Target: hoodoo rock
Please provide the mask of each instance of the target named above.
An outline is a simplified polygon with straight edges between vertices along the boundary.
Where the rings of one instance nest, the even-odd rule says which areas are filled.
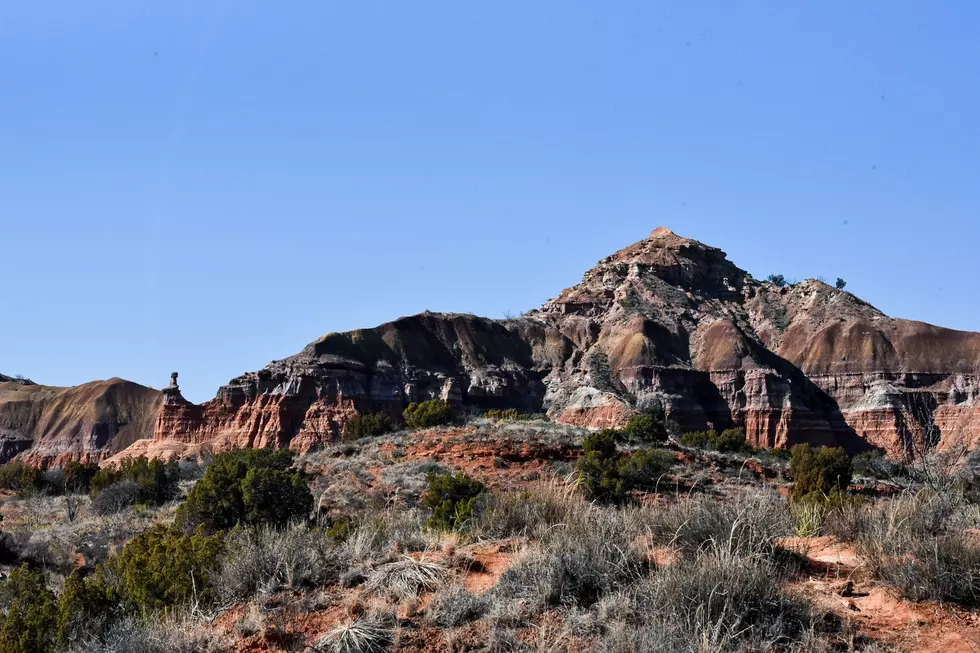
[[[661,406],[683,430],[743,426],[753,444],[770,447],[806,442],[845,446],[852,453],[878,447],[897,457],[926,446],[980,446],[980,335],[889,317],[852,294],[813,279],[783,287],[757,280],[730,262],[724,252],[660,227],[645,239],[599,261],[581,281],[541,307],[517,319],[495,320],[470,315],[422,313],[369,329],[327,334],[295,355],[231,380],[212,400],[198,406],[183,399],[174,376],[170,387],[140,403],[139,418],[80,421],[67,432],[42,419],[58,394],[82,389],[17,390],[13,403],[0,395],[0,457],[17,453],[45,460],[62,454],[90,458],[103,448],[112,453],[133,442],[125,452],[165,455],[244,447],[275,446],[305,450],[340,436],[349,417],[361,412],[386,411],[397,419],[409,402],[440,397],[462,409],[512,408],[547,414],[558,421],[598,428],[622,425],[633,413]]]

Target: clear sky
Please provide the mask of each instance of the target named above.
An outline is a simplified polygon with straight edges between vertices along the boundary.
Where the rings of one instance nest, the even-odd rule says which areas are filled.
[[[323,333],[373,325],[422,310],[471,312],[496,317],[536,307],[579,279],[597,260],[649,234],[658,224],[722,248],[734,262],[760,278],[777,271],[791,278],[842,276],[850,289],[889,314],[980,331],[977,284],[980,277],[980,2],[761,2],[578,2],[570,0],[457,2],[134,0],[11,2],[0,15],[0,251],[5,280],[0,295],[0,371],[62,386],[116,375],[161,388],[177,370],[188,399],[205,401],[228,379],[294,353]]]

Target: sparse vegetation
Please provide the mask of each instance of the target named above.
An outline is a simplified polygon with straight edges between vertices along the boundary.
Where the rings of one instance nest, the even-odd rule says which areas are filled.
[[[293,467],[294,454],[288,450],[253,449],[235,451],[216,456],[201,479],[194,487],[177,513],[177,524],[189,533],[202,524],[211,533],[229,529],[239,524],[257,525],[266,524],[282,525],[292,519],[306,519],[312,510],[312,496],[307,483],[299,471]]]
[[[831,495],[843,493],[850,484],[853,471],[851,460],[843,449],[839,448],[822,447],[816,448],[808,444],[797,444],[791,450],[790,470],[794,480],[793,497],[799,500],[809,497],[817,500],[826,499]]]
[[[635,446],[650,438],[648,420],[637,421],[635,430],[586,432],[556,425],[503,418],[477,418],[463,428],[415,434],[404,432],[326,446],[299,459],[289,452],[243,451],[215,456],[202,476],[197,466],[178,465],[184,488],[199,479],[182,506],[141,504],[136,480],[119,477],[87,496],[32,493],[11,499],[13,555],[38,566],[27,580],[38,606],[14,613],[40,615],[19,633],[44,653],[186,652],[230,650],[244,637],[286,650],[357,651],[416,650],[442,640],[452,649],[524,650],[528,648],[625,651],[878,650],[862,645],[840,648],[849,634],[789,588],[807,575],[797,553],[785,551],[786,537],[830,533],[853,542],[872,576],[908,597],[977,605],[977,544],[966,534],[980,519],[967,500],[968,482],[947,483],[933,474],[930,482],[951,491],[921,490],[878,501],[847,495],[839,452],[793,452],[795,478],[811,491],[789,501],[776,490],[789,486],[784,476],[742,473],[747,465],[769,465],[786,473],[788,452],[769,452],[753,457],[666,451]],[[88,534],[91,524],[122,526],[136,519],[146,520],[119,535],[80,571],[74,571],[75,543],[57,544],[53,528]],[[10,580],[0,592],[3,620],[9,619]],[[81,471],[43,471],[45,485]],[[74,523],[65,519],[68,497],[80,499]],[[580,441],[584,450],[577,469],[569,452]],[[503,464],[490,446],[511,449]],[[704,443],[736,442],[740,439],[717,435]],[[869,458],[861,473],[886,462]],[[921,484],[912,474],[901,477],[909,484]],[[234,618],[215,619],[227,607]],[[696,473],[712,477],[689,484]]]
[[[496,420],[527,421],[535,418],[535,415],[521,412],[515,408],[511,408],[509,409],[493,409],[485,412],[483,417],[487,419]]]
[[[683,446],[716,451],[724,453],[753,453],[754,449],[747,441],[744,429],[740,428],[730,428],[719,433],[714,430],[687,433],[680,437],[680,442]]]
[[[661,443],[666,441],[668,437],[668,431],[664,420],[656,415],[648,413],[635,415],[630,418],[624,430],[627,438],[630,442],[649,443]]]
[[[462,473],[431,474],[428,479],[428,486],[421,503],[433,511],[427,523],[430,528],[441,530],[451,530],[459,528],[473,516],[477,500],[486,490],[483,484]]]
[[[166,463],[159,459],[151,460],[144,456],[126,458],[118,464],[111,464],[100,468],[90,477],[89,488],[94,499],[103,491],[118,483],[129,482],[135,489],[136,498],[134,502],[155,505],[160,505],[172,499],[176,496],[180,473],[177,461]]]
[[[767,281],[778,287],[783,287],[787,285],[787,282],[785,276],[781,274],[771,274],[767,277]]]
[[[402,414],[409,429],[425,428],[447,424],[454,418],[448,403],[440,399],[434,399],[410,404]]]
[[[356,414],[347,420],[344,430],[344,440],[356,440],[364,437],[379,436],[394,430],[394,425],[389,415],[384,412]]]
[[[0,588],[0,596],[4,610],[0,618],[0,649],[6,653],[47,653],[53,651],[57,626],[57,610],[54,594],[48,589],[45,574],[40,571],[30,569],[27,565],[12,569],[9,576]]]
[[[638,488],[649,487],[669,470],[674,461],[673,455],[669,452],[659,450],[645,449],[638,450],[631,455],[624,455],[617,451],[616,441],[618,437],[618,432],[606,430],[586,436],[583,446],[584,456],[578,461],[578,481],[586,496],[591,499],[612,503],[623,503],[628,501],[631,491]]]
[[[201,527],[194,535],[186,535],[175,529],[157,525],[130,541],[120,554],[110,560],[106,567],[107,573],[118,579],[120,592],[124,601],[142,612],[198,601],[205,604],[212,600],[209,578],[224,550],[224,539],[221,535],[207,536]]]

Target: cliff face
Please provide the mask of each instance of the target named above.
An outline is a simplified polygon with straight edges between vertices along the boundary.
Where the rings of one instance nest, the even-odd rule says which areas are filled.
[[[125,449],[137,440],[152,433],[163,402],[163,395],[158,391],[120,379],[93,382],[67,388],[38,385],[28,381],[1,377],[0,382],[0,463],[20,454],[21,458],[33,463],[60,466],[72,460],[91,462],[98,461]]]
[[[685,430],[742,426],[757,446],[788,446],[801,441],[844,446],[853,452],[878,446],[896,457],[926,446],[980,446],[980,335],[888,317],[851,294],[811,279],[785,288],[756,280],[730,262],[722,251],[659,228],[647,238],[600,261],[578,284],[522,318],[498,321],[469,315],[424,313],[367,329],[326,335],[293,356],[232,380],[210,401],[198,406],[185,401],[176,385],[161,392],[117,379],[58,389],[0,376],[0,461],[18,455],[32,461],[60,464],[72,459],[101,460],[120,452],[169,456],[236,447],[275,446],[304,450],[340,436],[349,417],[359,412],[387,411],[397,419],[407,403],[435,397],[480,410],[515,407],[528,412],[545,411],[557,421],[593,427],[617,427],[637,411],[660,405]]]
[[[200,406],[187,403],[177,391],[169,393],[145,450],[177,450],[183,447],[282,446],[304,449],[339,435],[347,418],[355,412],[385,410],[397,416],[408,402],[435,397],[482,409],[508,407],[547,412],[558,421],[594,427],[619,426],[635,411],[661,404],[685,430],[743,425],[754,444],[783,447],[802,441],[842,445],[855,452],[875,445],[897,455],[920,445],[980,444],[980,335],[891,318],[852,295],[813,280],[782,288],[755,280],[726,259],[724,252],[659,228],[650,237],[600,261],[581,282],[523,318],[498,321],[466,315],[420,314],[369,329],[324,336],[296,355],[230,381],[214,399]]]

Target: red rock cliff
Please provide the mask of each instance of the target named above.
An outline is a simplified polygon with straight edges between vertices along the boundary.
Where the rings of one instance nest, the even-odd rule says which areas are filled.
[[[752,441],[762,446],[785,446],[804,441],[843,445],[854,452],[875,445],[897,455],[919,445],[980,444],[980,335],[890,318],[851,294],[812,280],[782,288],[755,279],[728,261],[724,252],[659,228],[646,239],[600,261],[580,283],[521,319],[498,321],[466,315],[421,314],[369,329],[325,336],[294,356],[233,380],[212,400],[197,407],[171,394],[160,412],[153,439],[159,445],[255,446],[289,446],[302,449],[339,434],[347,417],[357,411],[386,410],[397,416],[408,402],[437,396],[482,409],[504,406],[546,411],[557,420],[596,427],[620,425],[631,413],[660,404],[685,429],[744,425]]]

